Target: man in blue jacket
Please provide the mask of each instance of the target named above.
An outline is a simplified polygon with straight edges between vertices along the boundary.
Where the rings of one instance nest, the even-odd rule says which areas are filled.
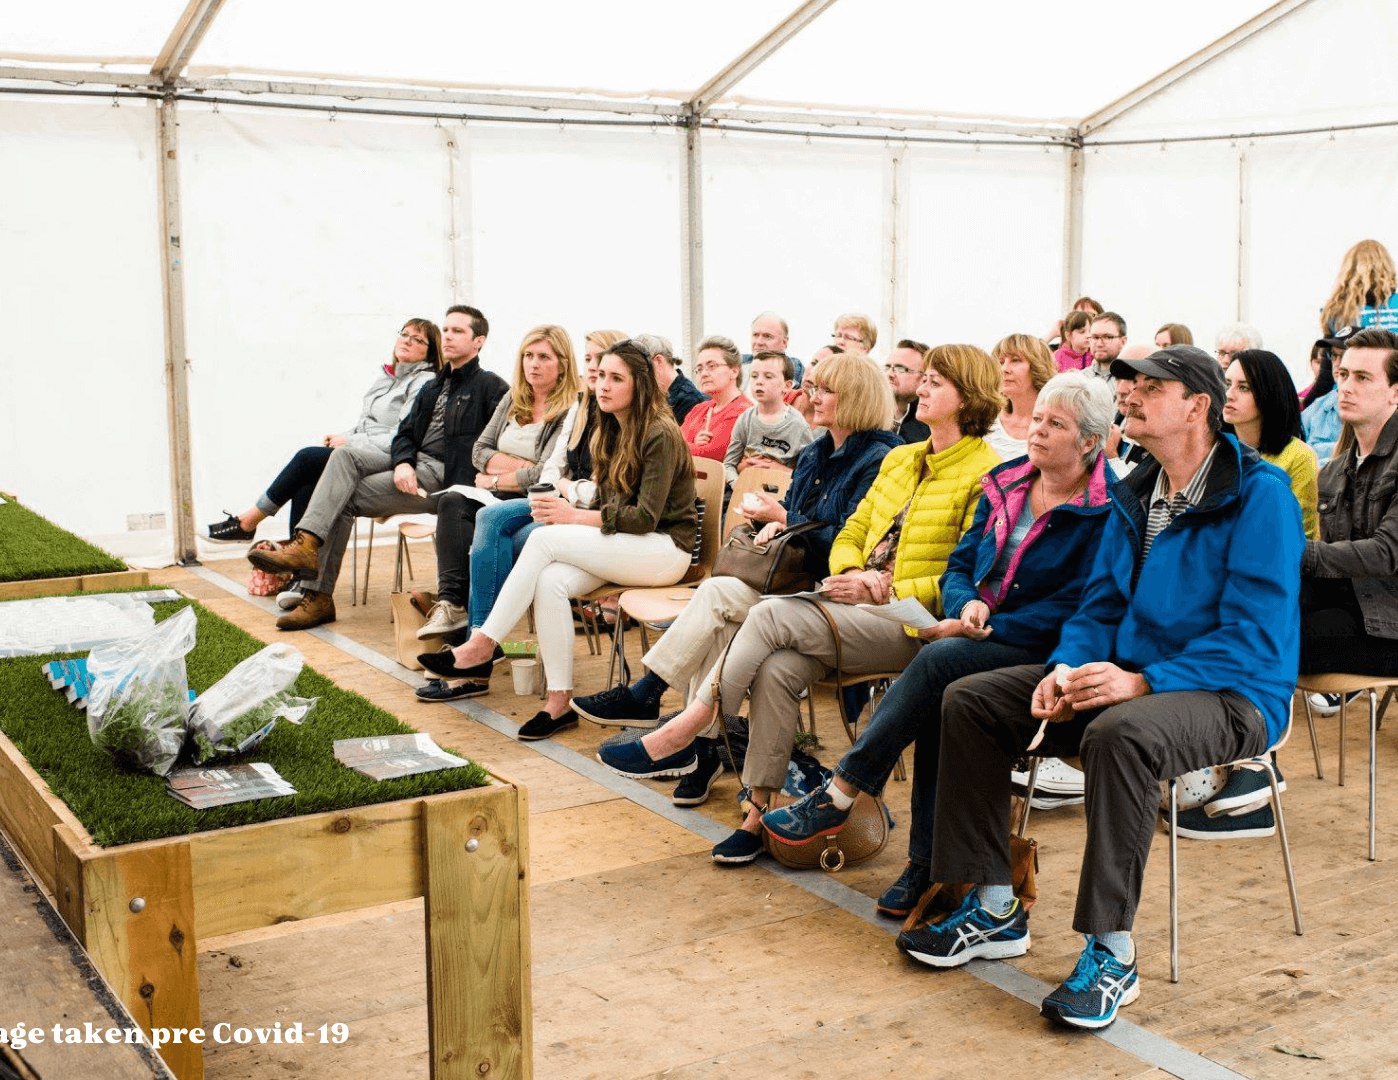
[[[1299,510],[1285,474],[1220,430],[1225,389],[1217,361],[1193,346],[1172,346],[1139,360],[1115,360],[1111,374],[1135,381],[1125,409],[1124,434],[1155,457],[1112,488],[1113,507],[1082,600],[1047,664],[1008,668],[960,679],[946,691],[932,864],[933,881],[975,883],[960,908],[943,922],[902,933],[898,946],[915,960],[937,967],[957,966],[974,957],[1021,956],[1030,946],[1026,912],[1010,888],[1009,775],[1012,764],[1043,729],[1042,754],[1082,754],[1086,779],[1087,834],[1073,925],[1088,942],[1071,976],[1042,1002],[1042,1015],[1079,1028],[1105,1028],[1140,993],[1131,931],[1157,815],[1158,781],[1209,765],[1256,756],[1277,740],[1287,723],[1298,663],[1300,558],[1305,545]]]

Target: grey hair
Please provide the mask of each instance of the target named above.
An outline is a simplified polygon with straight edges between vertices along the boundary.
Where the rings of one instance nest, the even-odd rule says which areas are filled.
[[[698,354],[710,348],[717,349],[723,353],[726,364],[735,370],[741,370],[741,356],[734,342],[730,339],[721,335],[712,335],[702,340],[695,352],[695,359],[697,364]]]
[[[761,319],[768,318],[773,319],[778,322],[782,330],[783,336],[789,337],[789,327],[787,321],[776,312],[768,310],[760,313],[752,319],[752,325]]]
[[[1220,348],[1227,343],[1238,342],[1243,342],[1243,349],[1261,349],[1263,345],[1263,339],[1259,330],[1251,325],[1239,322],[1227,325],[1218,331],[1215,342],[1216,348]]]
[[[673,364],[675,355],[672,343],[667,339],[658,335],[648,334],[633,335],[632,340],[642,346],[653,359],[657,355],[662,355]]]
[[[1107,382],[1083,370],[1071,370],[1054,375],[1041,389],[1036,402],[1037,406],[1055,406],[1064,408],[1075,415],[1078,421],[1080,441],[1084,442],[1095,436],[1097,445],[1082,458],[1084,466],[1090,468],[1098,455],[1104,450],[1116,409],[1115,397]]]

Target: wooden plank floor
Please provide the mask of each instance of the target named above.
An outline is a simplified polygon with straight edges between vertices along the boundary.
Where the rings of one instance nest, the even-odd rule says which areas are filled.
[[[1294,936],[1276,840],[1182,844],[1182,983],[1169,984],[1166,849],[1157,843],[1136,927],[1144,994],[1122,1015],[1155,1041],[1119,1023],[1116,1041],[1049,1029],[1032,1004],[966,971],[932,972],[905,961],[892,945],[893,924],[872,922],[759,865],[723,870],[708,860],[710,840],[626,797],[644,788],[619,779],[602,783],[500,733],[449,706],[419,703],[410,686],[312,634],[293,636],[311,664],[444,742],[529,785],[531,803],[535,1058],[539,1078],[723,1077],[771,1072],[787,1077],[971,1075],[1007,1063],[1041,1078],[1195,1076],[1198,1059],[1158,1060],[1168,1043],[1253,1078],[1398,1075],[1398,934],[1388,903],[1398,887],[1398,800],[1390,795],[1398,762],[1392,722],[1380,731],[1379,861],[1366,861],[1365,725],[1355,710],[1349,728],[1349,786],[1336,785],[1337,724],[1320,722],[1327,780],[1316,780],[1303,725],[1280,757],[1290,787],[1285,797],[1307,933]],[[346,1022],[352,1033],[345,1046],[218,1047],[207,1055],[210,1078],[424,1077],[427,1069],[421,907],[412,903],[205,942],[200,984],[206,1023]],[[1040,902],[1033,915],[1034,947],[1012,966],[1022,975],[1053,986],[1068,973],[1082,942],[1069,928],[1083,829],[1081,807],[1037,814],[1031,831],[1041,843]],[[392,657],[388,604],[393,551],[377,551],[368,606],[350,607],[344,582],[335,632]],[[278,639],[271,615],[215,582],[179,569],[153,576],[190,593],[259,637]],[[900,826],[879,858],[837,876],[840,883],[871,898],[900,872],[904,858],[909,785],[893,782],[887,795]],[[736,779],[726,776],[705,808],[678,812],[680,822],[737,824]],[[484,705],[518,724],[533,714],[538,700],[516,698],[503,671]],[[590,759],[606,733],[586,723],[552,741]],[[818,708],[827,762],[838,757],[844,742],[830,701]],[[590,656],[578,637],[578,688],[601,688],[606,663]],[[234,559],[208,565],[238,586],[246,579],[246,562]],[[418,581],[432,581],[430,546],[413,548]],[[1317,1056],[1306,1060],[1279,1051],[1279,1045]]]

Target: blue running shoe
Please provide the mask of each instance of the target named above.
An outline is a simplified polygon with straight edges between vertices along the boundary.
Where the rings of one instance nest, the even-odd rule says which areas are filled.
[[[769,811],[762,816],[762,823],[774,840],[789,844],[799,843],[812,838],[836,833],[848,821],[849,809],[841,810],[835,807],[824,785],[785,807]]]
[[[898,918],[906,918],[931,884],[929,868],[909,861],[898,879],[881,894],[876,903],[876,911],[880,914]]]
[[[1115,1020],[1118,1008],[1133,1002],[1139,997],[1140,989],[1136,963],[1124,964],[1093,936],[1088,936],[1086,946],[1069,978],[1042,1002],[1040,1015],[1070,1026],[1087,1029],[1103,1029]]]
[[[974,958],[1001,959],[1025,955],[1030,945],[1026,911],[1017,897],[1008,913],[1002,916],[993,914],[981,905],[977,890],[972,888],[955,912],[939,923],[933,923],[900,933],[897,939],[898,948],[915,961],[941,968],[960,966]]]

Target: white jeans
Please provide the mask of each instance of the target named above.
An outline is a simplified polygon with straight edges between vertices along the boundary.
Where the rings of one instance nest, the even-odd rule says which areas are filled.
[[[490,639],[502,642],[532,604],[548,690],[565,691],[573,689],[573,660],[574,630],[569,601],[609,582],[636,587],[659,587],[677,582],[690,566],[691,554],[676,547],[667,534],[605,534],[591,525],[559,524],[531,533],[481,630]]]
[[[722,576],[704,580],[681,613],[642,659],[645,667],[673,687],[686,692],[686,702],[692,700],[749,612],[761,600],[761,594],[737,578]]]

